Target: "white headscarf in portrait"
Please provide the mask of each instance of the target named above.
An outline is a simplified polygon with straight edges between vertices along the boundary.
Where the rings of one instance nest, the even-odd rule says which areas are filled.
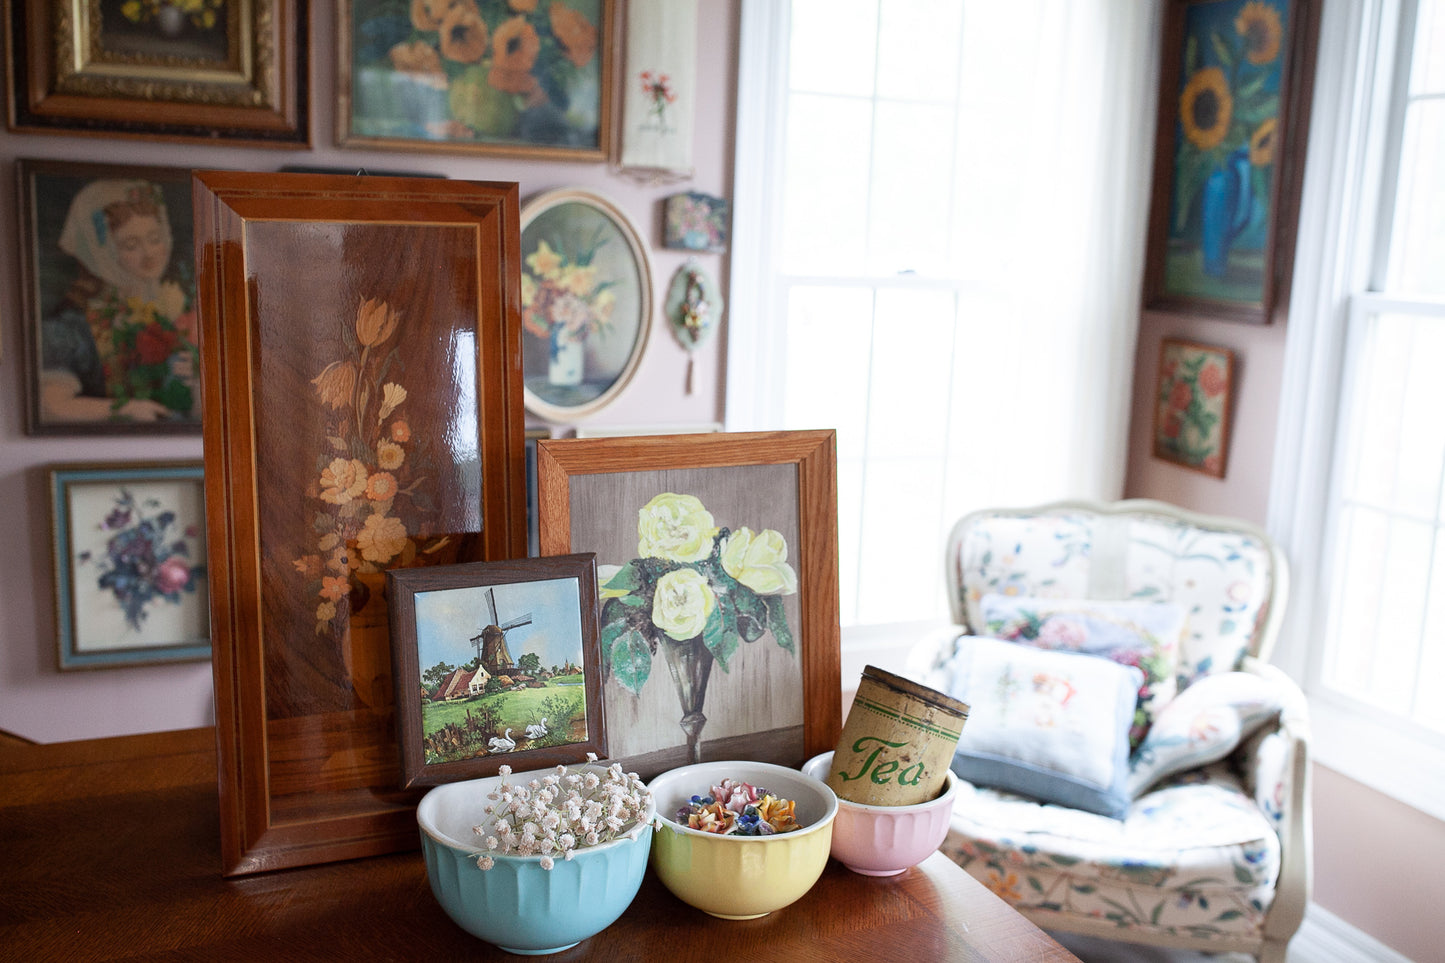
[[[61,250],[74,257],[97,277],[117,288],[123,296],[155,301],[160,294],[160,282],[139,277],[123,267],[105,212],[106,207],[114,203],[148,198],[157,203],[160,223],[168,253],[173,243],[168,215],[161,192],[154,184],[141,180],[95,180],[84,186],[73,198],[58,244]]]

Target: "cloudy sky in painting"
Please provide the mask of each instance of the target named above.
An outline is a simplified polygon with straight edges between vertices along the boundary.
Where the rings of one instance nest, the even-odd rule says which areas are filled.
[[[532,622],[506,632],[507,648],[515,661],[527,652],[536,652],[544,668],[570,661],[582,664],[579,583],[574,577],[494,585],[498,618],[502,623],[530,613]],[[470,640],[492,621],[486,597],[487,586],[420,592],[414,598],[420,671],[424,671],[440,662],[460,667],[478,654]]]

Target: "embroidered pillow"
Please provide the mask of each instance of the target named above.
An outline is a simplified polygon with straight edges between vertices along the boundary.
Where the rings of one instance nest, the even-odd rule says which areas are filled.
[[[1138,667],[1144,675],[1129,736],[1132,749],[1141,744],[1155,716],[1176,695],[1178,650],[1185,619],[1182,609],[1164,602],[1132,600],[1068,600],[988,594],[980,602],[986,635],[1040,648],[1081,652]]]
[[[944,691],[969,705],[969,713],[951,768],[959,776],[977,785],[1002,789],[1077,809],[1122,819],[1128,808],[1128,732],[1143,674],[1137,668],[1078,653],[1043,650],[994,639],[965,636],[936,678]]]
[[[1156,718],[1145,740],[1133,757],[1128,781],[1131,798],[1137,798],[1165,777],[1212,763],[1226,757],[1246,738],[1280,711],[1281,703],[1277,690],[1265,679],[1252,673],[1231,671],[1202,678],[1180,693]]]

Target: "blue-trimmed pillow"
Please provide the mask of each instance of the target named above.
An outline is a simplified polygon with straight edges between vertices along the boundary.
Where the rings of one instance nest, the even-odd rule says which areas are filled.
[[[987,594],[979,601],[986,635],[1047,649],[1079,652],[1138,667],[1143,674],[1130,735],[1131,749],[1140,745],[1155,717],[1177,693],[1178,650],[1186,616],[1179,607],[1164,602],[1143,600],[1073,600]]]
[[[972,784],[1006,790],[1073,808],[1122,819],[1128,810],[1129,730],[1143,673],[1134,667],[1079,653],[1045,650],[994,639],[966,636],[959,639],[954,656],[940,669],[940,688],[969,705],[969,712],[951,769]]]

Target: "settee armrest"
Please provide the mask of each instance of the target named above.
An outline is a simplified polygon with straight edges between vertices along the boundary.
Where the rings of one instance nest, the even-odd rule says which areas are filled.
[[[1310,730],[1307,700],[1297,683],[1276,666],[1246,656],[1239,668],[1265,679],[1279,694],[1281,709],[1276,722],[1257,731],[1236,750],[1235,760],[1245,775],[1246,786],[1260,808],[1274,823],[1281,842],[1281,867],[1276,896],[1264,925],[1266,936],[1287,938],[1299,927],[1312,892],[1312,827],[1309,748]]]

